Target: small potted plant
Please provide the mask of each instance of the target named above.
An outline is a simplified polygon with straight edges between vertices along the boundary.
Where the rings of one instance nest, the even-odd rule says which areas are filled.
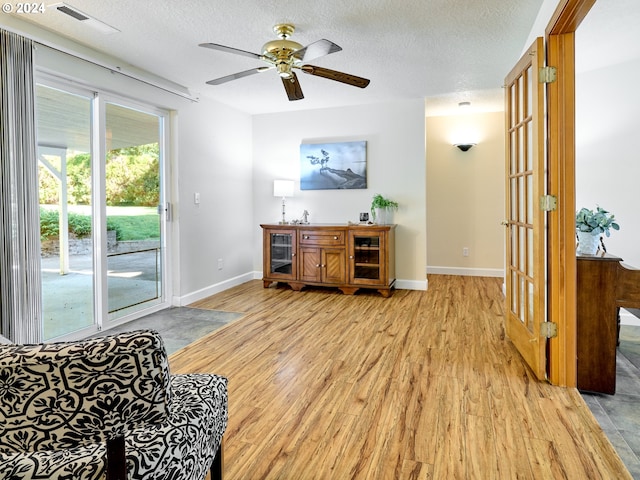
[[[576,231],[578,239],[578,248],[577,253],[582,254],[595,254],[598,249],[598,243],[603,232],[608,238],[610,235],[610,229],[619,230],[619,226],[615,221],[615,216],[598,205],[595,211],[585,208],[581,208],[576,214]]]
[[[385,224],[390,223],[390,211],[398,209],[398,203],[392,200],[388,199],[379,194],[374,195],[372,200],[371,207],[372,220],[374,223]]]

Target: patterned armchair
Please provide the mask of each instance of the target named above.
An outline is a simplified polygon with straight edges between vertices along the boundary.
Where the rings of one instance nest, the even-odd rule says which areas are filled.
[[[155,331],[141,330],[82,341],[31,345],[0,345],[0,479],[20,480],[24,479],[141,480],[202,480],[210,469],[212,479],[222,478],[222,438],[227,425],[227,379],[213,374],[170,375],[166,352],[161,338]]]

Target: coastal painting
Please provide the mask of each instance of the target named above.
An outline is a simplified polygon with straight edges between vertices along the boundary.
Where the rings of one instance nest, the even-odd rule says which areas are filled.
[[[366,176],[366,141],[313,144],[300,144],[300,190],[345,189],[367,189]]]

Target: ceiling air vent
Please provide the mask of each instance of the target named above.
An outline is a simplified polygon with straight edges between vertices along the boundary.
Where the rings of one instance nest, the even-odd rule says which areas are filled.
[[[66,3],[57,3],[50,6],[55,7],[57,11],[61,12],[79,21],[82,21],[84,25],[89,26],[105,34],[119,33],[119,30],[89,15],[82,12],[76,8]]]
[[[76,10],[73,9],[66,5],[62,5],[57,7],[57,10],[62,12],[80,21],[89,20],[89,17]]]

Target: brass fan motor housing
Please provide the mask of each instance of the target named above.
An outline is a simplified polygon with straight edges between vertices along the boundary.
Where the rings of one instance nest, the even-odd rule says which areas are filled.
[[[290,58],[293,53],[303,48],[302,44],[287,39],[294,33],[295,29],[294,24],[276,24],[272,29],[279,39],[267,42],[263,47],[262,50],[263,55],[279,60],[285,60]]]
[[[267,42],[262,48],[262,54],[273,62],[276,67],[279,74],[282,78],[291,78],[291,67],[295,61],[293,54],[297,51],[303,48],[302,44],[287,39],[294,33],[295,29],[294,25],[290,24],[276,24],[273,29],[279,39]]]
[[[285,39],[280,39],[267,42],[263,47],[262,50],[263,55],[270,57],[274,57],[279,59],[283,58],[287,58],[297,51],[304,47],[297,42]]]

